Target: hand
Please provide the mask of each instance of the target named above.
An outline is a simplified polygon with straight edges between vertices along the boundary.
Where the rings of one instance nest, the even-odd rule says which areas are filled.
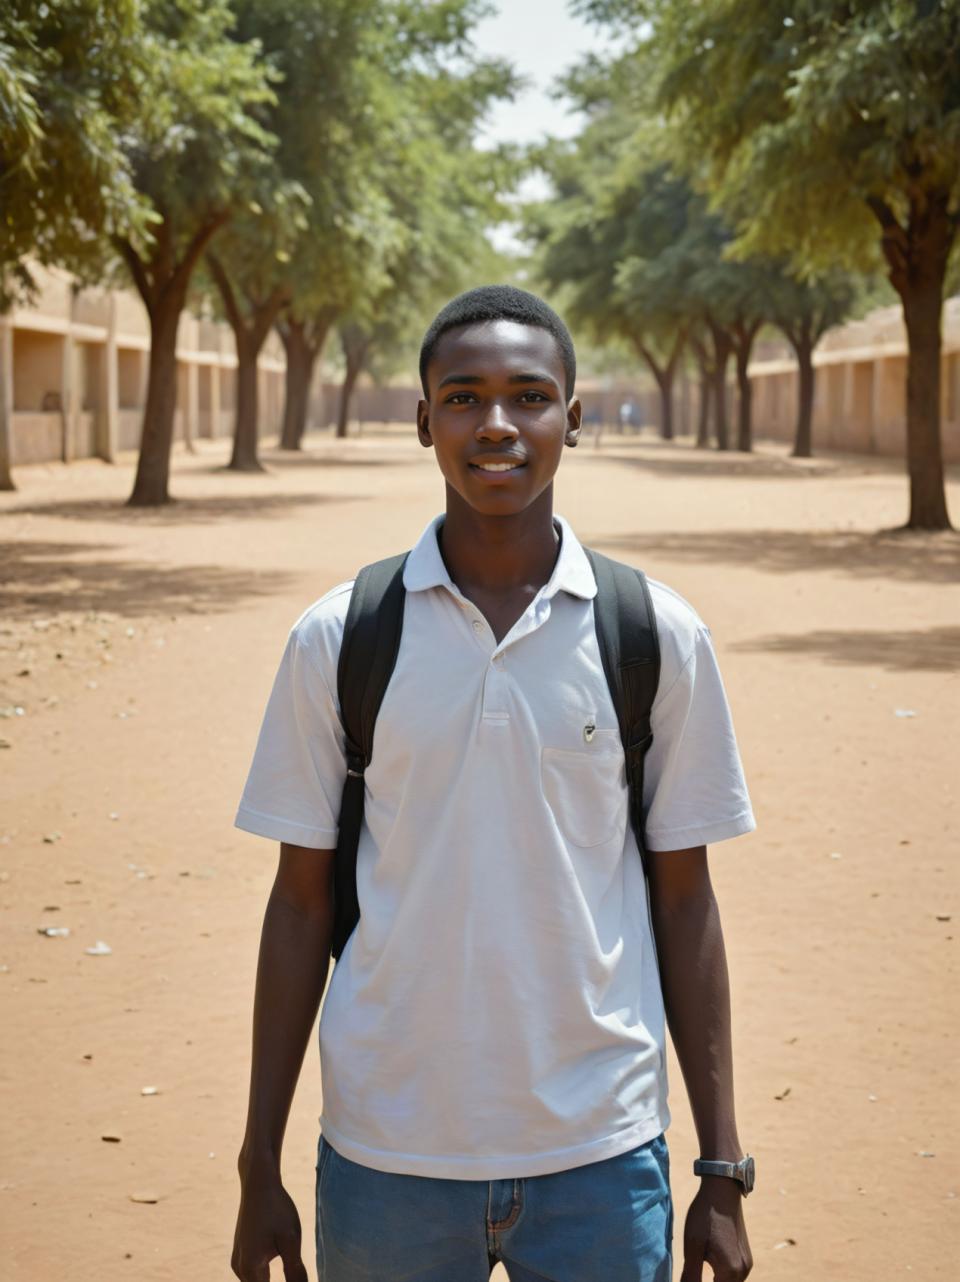
[[[753,1262],[743,1218],[743,1198],[738,1182],[724,1177],[708,1176],[702,1178],[701,1186],[688,1211],[684,1231],[684,1265],[680,1282],[702,1282],[704,1262],[708,1263],[713,1270],[715,1282],[742,1282],[752,1270]]]
[[[282,1260],[286,1282],[308,1282],[308,1275],[301,1254],[301,1224],[294,1202],[283,1187],[277,1171],[247,1175],[242,1182],[242,1192],[231,1259],[231,1270],[243,1282],[270,1282],[270,1260],[279,1255]]]

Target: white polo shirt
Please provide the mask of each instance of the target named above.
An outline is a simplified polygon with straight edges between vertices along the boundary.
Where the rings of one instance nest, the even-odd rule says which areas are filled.
[[[596,580],[570,525],[558,518],[563,543],[551,578],[499,644],[481,612],[452,584],[435,538],[442,516],[428,526],[405,566],[406,602],[401,647],[376,725],[357,868],[360,921],[331,977],[320,1023],[324,1136],[342,1156],[377,1170],[428,1176],[487,1180],[544,1174],[611,1157],[655,1138],[668,1124],[664,1014],[640,857],[628,819],[622,748],[593,625]],[[744,834],[755,825],[709,631],[688,604],[664,585],[650,581],[663,658],[645,777],[648,845],[655,850],[681,849]],[[290,635],[270,699],[236,821],[246,831],[307,847],[334,848],[345,763],[336,695],[338,654],[352,583],[335,588],[302,615]]]

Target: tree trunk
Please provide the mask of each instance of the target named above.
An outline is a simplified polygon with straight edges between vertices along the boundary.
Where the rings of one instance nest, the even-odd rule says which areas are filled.
[[[350,405],[356,383],[362,368],[362,360],[348,358],[344,377],[340,391],[336,436],[344,439],[348,433]]]
[[[709,447],[710,425],[710,406],[712,390],[712,376],[709,352],[706,343],[694,335],[689,340],[697,362],[699,395],[698,400],[698,420],[695,447],[700,449]]]
[[[145,305],[150,320],[151,332],[148,384],[136,478],[128,503],[132,506],[159,506],[169,502],[168,482],[177,394],[176,343],[180,315],[184,307],[192,273],[211,239],[226,221],[229,213],[221,210],[197,228],[178,261],[174,252],[172,227],[166,218],[153,228],[155,246],[150,260],[143,259],[128,239],[114,236],[113,244],[125,263]]]
[[[707,368],[701,368],[699,376],[699,397],[696,448],[708,448],[710,440],[710,415],[712,388],[712,376]]]
[[[811,458],[813,454],[812,442],[814,400],[815,394],[815,369],[812,358],[814,345],[812,337],[808,332],[801,332],[792,341],[798,364],[798,403],[795,442],[792,456],[798,458]]]
[[[714,409],[717,450],[725,451],[729,448],[726,389],[727,377],[727,366],[733,347],[729,334],[721,327],[711,322],[710,327],[714,347],[713,376]]]
[[[337,437],[346,437],[349,419],[350,404],[356,382],[365,363],[370,347],[371,339],[357,323],[348,322],[340,326],[340,336],[346,364],[345,375],[341,389],[336,432]]]
[[[661,414],[660,434],[663,440],[672,441],[674,437],[673,416],[673,387],[674,371],[672,367],[668,367],[657,379],[658,389],[660,394]]]
[[[237,397],[232,455],[227,469],[246,472],[264,472],[258,458],[258,358],[267,336],[282,308],[288,301],[285,291],[278,286],[267,297],[258,299],[234,287],[224,264],[215,252],[207,251],[207,260],[222,300],[226,316],[234,335],[238,361],[237,374]]]
[[[228,469],[246,472],[264,472],[258,458],[258,357],[262,341],[258,344],[255,337],[246,331],[235,332],[238,362],[237,369],[237,394],[235,426],[232,453]]]
[[[177,394],[176,344],[179,318],[185,302],[185,289],[169,287],[157,295],[155,303],[148,311],[151,331],[146,404],[144,411],[140,449],[134,487],[128,502],[130,506],[159,506],[169,502],[168,483]]]
[[[647,364],[657,383],[660,395],[661,407],[660,436],[665,440],[674,440],[673,413],[673,388],[675,372],[686,337],[686,328],[681,328],[676,333],[666,361],[659,359],[654,349],[639,337],[634,339],[636,349],[641,357]]]
[[[328,307],[319,311],[306,322],[288,316],[277,326],[285,346],[287,363],[283,425],[280,444],[283,449],[300,450],[307,424],[310,392],[316,362],[325,345],[328,333],[336,318],[336,309]]]
[[[733,325],[731,336],[733,340],[736,360],[736,373],[738,392],[738,412],[737,449],[742,452],[752,452],[752,389],[748,374],[748,369],[753,343],[760,326],[759,320],[748,321],[741,319]]]
[[[901,299],[908,342],[906,411],[906,447],[910,489],[909,529],[940,530],[951,528],[945,495],[940,416],[942,325],[942,305],[947,266],[960,223],[960,217],[952,211],[950,190],[932,190],[913,194],[905,227],[890,207],[878,197],[867,201],[883,229],[881,244],[889,269],[889,278]]]
[[[742,452],[752,452],[752,386],[747,372],[749,360],[749,349],[738,348],[736,356],[738,391],[738,426],[737,449]]]
[[[306,427],[310,389],[318,348],[307,341],[305,322],[290,318],[279,328],[286,355],[285,396],[280,448],[287,450],[300,450]]]
[[[13,426],[13,357],[12,348],[13,340],[12,327],[8,318],[0,318],[0,491],[12,491],[16,489],[12,476]]]
[[[910,507],[907,529],[941,530],[951,528],[945,494],[940,415],[943,277],[936,281],[921,281],[901,295],[908,339],[906,426],[907,438],[907,462],[910,485]]]

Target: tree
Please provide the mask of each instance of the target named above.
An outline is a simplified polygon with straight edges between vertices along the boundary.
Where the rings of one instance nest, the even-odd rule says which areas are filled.
[[[475,261],[487,224],[499,213],[491,196],[491,158],[474,150],[474,134],[490,102],[513,92],[513,75],[502,61],[478,58],[471,43],[471,29],[483,11],[475,0],[450,0],[430,6],[338,0],[356,29],[355,42],[329,54],[333,66],[321,77],[336,112],[315,111],[294,132],[315,155],[312,180],[300,176],[311,196],[308,225],[293,253],[292,298],[278,325],[289,358],[282,444],[298,449],[303,433],[311,372],[329,330],[337,321],[350,349],[348,386],[340,417],[348,413],[351,388],[370,355],[390,353],[412,323],[416,328],[425,298],[461,278],[463,262]],[[354,75],[343,76],[352,56]],[[350,32],[345,17],[335,29]]]
[[[129,58],[140,37],[134,0],[62,0],[54,6],[11,0],[0,9],[0,313],[32,293],[35,284],[29,263],[64,264],[84,279],[104,272],[105,226],[136,226],[142,214],[117,137],[130,108]],[[0,398],[0,490],[11,490],[11,424],[5,408],[11,399],[7,390]]]
[[[336,319],[336,309],[332,304],[325,308],[319,307],[313,314],[302,318],[290,308],[278,318],[276,327],[284,345],[286,360],[284,405],[279,446],[286,450],[300,450],[307,423],[310,391],[317,360],[323,350],[329,331]]]
[[[256,192],[259,177],[269,165],[274,140],[256,116],[273,98],[270,73],[261,60],[257,44],[232,39],[233,16],[225,0],[147,0],[142,11],[145,31],[144,52],[136,73],[140,111],[121,141],[137,189],[150,204],[152,219],[149,235],[116,234],[113,241],[144,302],[150,322],[151,338],[148,386],[136,480],[129,502],[136,507],[166,504],[176,399],[176,342],[179,323],[195,269],[214,236]]]
[[[453,0],[447,5],[417,10],[421,27],[412,26],[405,8],[402,31],[417,34],[416,46],[405,63],[395,69],[378,144],[377,185],[394,235],[380,259],[368,252],[355,296],[341,311],[338,327],[346,365],[337,420],[337,435],[346,435],[350,401],[359,374],[365,368],[379,376],[415,355],[415,347],[431,314],[454,292],[489,278],[486,272],[493,259],[487,228],[504,214],[499,195],[514,179],[502,151],[477,148],[475,136],[493,101],[513,95],[515,77],[507,65],[495,59],[478,59],[470,50],[467,37],[479,10],[473,0]]]
[[[840,323],[849,315],[854,302],[855,288],[848,273],[834,271],[818,278],[802,279],[785,270],[770,294],[770,318],[785,335],[794,351],[798,366],[798,398],[797,419],[793,457],[810,458],[813,452],[812,425],[815,385],[815,369],[812,358],[815,347],[827,330]]]
[[[574,144],[559,144],[541,153],[541,163],[552,180],[556,197],[527,212],[527,231],[540,247],[536,268],[550,289],[564,290],[572,317],[601,343],[617,336],[632,348],[649,369],[659,389],[661,404],[660,434],[667,440],[673,438],[673,383],[689,324],[687,288],[688,261],[685,237],[691,194],[688,184],[659,162],[637,171],[623,161],[624,138],[612,121],[596,120]]]
[[[940,428],[941,322],[944,287],[960,224],[960,10],[957,1],[860,0],[854,3],[771,0],[715,0],[706,6],[671,0],[653,6],[597,1],[589,6],[597,17],[652,16],[652,25],[640,30],[640,43],[654,42],[664,64],[663,96],[690,155],[708,163],[715,200],[731,216],[744,252],[789,253],[802,273],[841,263],[864,263],[878,243],[890,281],[901,300],[908,341],[906,448],[911,497],[907,529],[948,529]]]

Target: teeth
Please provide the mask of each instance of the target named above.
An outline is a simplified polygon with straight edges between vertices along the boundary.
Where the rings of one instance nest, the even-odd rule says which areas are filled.
[[[481,463],[477,465],[483,470],[498,472],[510,470],[514,470],[521,465],[517,463]]]

